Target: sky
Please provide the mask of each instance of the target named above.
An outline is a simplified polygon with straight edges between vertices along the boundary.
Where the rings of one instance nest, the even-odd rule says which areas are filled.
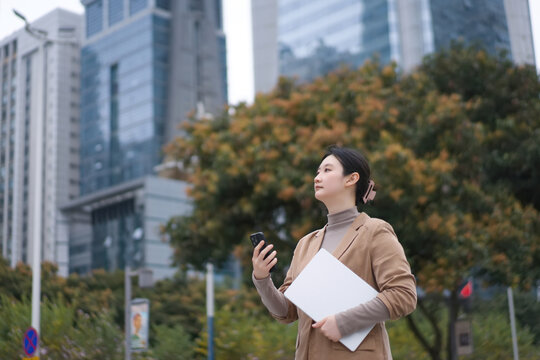
[[[254,94],[251,25],[251,17],[250,0],[223,0],[224,30],[227,38],[228,54],[228,68],[229,102],[234,105],[241,101],[251,102]],[[0,39],[23,27],[22,21],[13,14],[12,9],[14,8],[21,13],[31,22],[57,7],[83,14],[84,9],[79,0],[0,0]],[[537,68],[540,73],[540,0],[529,0],[532,22],[533,36]]]

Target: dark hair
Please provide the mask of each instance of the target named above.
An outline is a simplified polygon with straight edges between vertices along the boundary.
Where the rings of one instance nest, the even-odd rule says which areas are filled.
[[[329,147],[321,161],[330,155],[334,155],[342,165],[343,169],[343,175],[349,175],[356,171],[359,175],[359,179],[356,184],[355,201],[356,205],[362,204],[364,203],[363,198],[368,189],[371,172],[368,162],[364,156],[359,152],[353,149],[333,145]]]

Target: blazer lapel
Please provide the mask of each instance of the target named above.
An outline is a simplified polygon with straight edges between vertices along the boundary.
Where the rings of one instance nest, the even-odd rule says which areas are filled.
[[[349,228],[349,229],[343,238],[340,242],[338,246],[333,252],[333,256],[339,259],[345,252],[356,238],[358,235],[358,230],[362,227],[369,217],[366,213],[363,212],[358,215]]]
[[[313,236],[309,243],[309,245],[305,255],[302,260],[298,273],[300,273],[304,268],[311,260],[317,253],[320,250],[326,229],[326,224],[322,229],[318,230]]]

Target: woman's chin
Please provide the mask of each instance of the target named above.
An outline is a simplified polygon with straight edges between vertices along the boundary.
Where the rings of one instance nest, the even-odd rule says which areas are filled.
[[[320,200],[318,201],[324,202],[325,196],[324,191],[320,190],[317,190],[314,195],[315,199]]]

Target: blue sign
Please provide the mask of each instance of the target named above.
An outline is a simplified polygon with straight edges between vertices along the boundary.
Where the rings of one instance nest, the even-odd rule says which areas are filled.
[[[27,356],[31,356],[36,352],[38,344],[38,339],[39,339],[38,335],[37,330],[31,327],[25,332],[25,333],[23,341],[24,351],[25,352]]]

